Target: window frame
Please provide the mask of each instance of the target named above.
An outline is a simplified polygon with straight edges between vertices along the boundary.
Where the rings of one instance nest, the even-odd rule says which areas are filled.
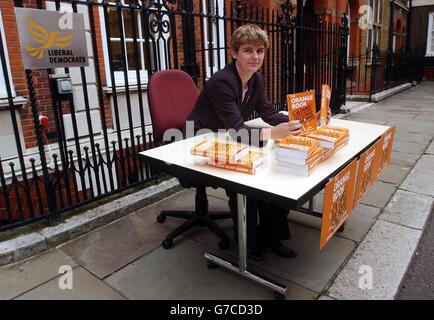
[[[381,32],[382,27],[381,20],[383,5],[382,0],[368,0],[368,4],[372,9],[372,18],[368,10],[368,20],[370,23],[370,27],[366,31],[366,49],[371,51],[370,55],[366,58],[372,59],[372,51],[375,43],[379,48],[380,44]]]
[[[434,50],[432,50],[432,49],[434,45],[434,12],[430,12],[428,16],[429,21],[428,22],[427,38],[426,57],[430,57],[434,56]]]
[[[109,53],[105,23],[104,9],[101,5],[99,9],[99,13],[101,28],[101,33],[103,45],[103,52],[106,75],[107,87],[111,88],[113,86],[110,71],[110,64]],[[144,34],[137,38],[138,45],[142,47],[141,50],[139,46],[139,52],[142,68],[139,72],[141,86],[142,85],[146,86],[148,82],[148,71],[145,67],[145,39]],[[124,71],[114,71],[114,75],[115,87],[123,87],[126,85],[125,80]],[[127,70],[128,80],[129,86],[136,86],[138,82],[137,79],[137,74],[136,70]],[[142,25],[144,23],[141,15],[138,15],[138,23],[137,27],[140,33],[143,30]],[[156,49],[160,52],[164,52],[164,44],[159,41]],[[125,37],[125,26],[124,29],[124,36],[125,44],[129,42],[132,43],[135,40]],[[162,59],[160,68],[165,69],[166,67],[164,59]],[[120,42],[120,37],[110,37],[110,39]],[[125,51],[125,56],[128,69],[128,55]],[[108,2],[111,4],[115,4],[114,0]],[[124,25],[124,19],[122,14],[122,25]],[[122,1],[125,7],[129,4],[124,4],[123,0]]]
[[[203,18],[204,34],[204,43],[206,73],[205,77],[208,81],[212,75],[218,71],[218,61],[220,56],[221,65],[222,69],[226,64],[226,49],[218,49],[221,45],[225,46],[225,39],[224,24],[225,22],[223,18],[224,14],[224,0],[218,0],[219,12],[216,12],[215,0],[210,2],[210,8],[207,7],[207,0],[201,0],[202,2],[203,14],[206,14]],[[216,21],[208,16],[216,15],[220,18]],[[210,32],[213,40],[211,44],[209,37]],[[213,62],[213,66],[210,65],[211,59]],[[217,32],[217,28],[221,28],[219,32]],[[219,34],[219,39],[217,39],[217,34]],[[211,23],[208,22],[211,20]]]
[[[0,9],[0,29],[1,35],[3,42],[3,47],[5,52],[5,56],[7,69],[7,74],[8,74],[11,91],[12,97],[16,97],[16,94],[15,89],[13,85],[12,76],[10,68],[10,64],[7,44],[6,37],[4,30],[4,26],[3,21],[2,12]],[[2,68],[2,64],[1,57],[0,55],[0,99],[7,99],[8,97],[6,86],[6,79],[3,77],[4,73]]]

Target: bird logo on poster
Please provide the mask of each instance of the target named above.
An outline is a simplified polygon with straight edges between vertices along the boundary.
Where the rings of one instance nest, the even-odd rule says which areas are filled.
[[[73,35],[72,33],[65,36],[60,36],[58,31],[50,32],[40,25],[35,22],[31,19],[27,17],[26,20],[26,29],[30,34],[34,42],[41,44],[41,46],[37,47],[32,47],[26,44],[25,48],[29,54],[37,59],[43,59],[45,50],[52,48],[50,47],[64,48],[68,47],[71,43]]]

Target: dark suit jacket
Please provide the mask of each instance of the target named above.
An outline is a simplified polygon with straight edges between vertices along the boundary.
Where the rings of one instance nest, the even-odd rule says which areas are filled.
[[[219,129],[234,129],[238,131],[243,128],[249,132],[249,137],[252,137],[251,129],[243,123],[256,111],[263,120],[267,123],[274,126],[284,122],[288,122],[288,117],[277,112],[267,98],[265,94],[264,76],[257,71],[248,82],[248,89],[242,102],[242,84],[234,63],[230,63],[223,69],[214,74],[213,77],[209,80],[199,96],[195,106],[187,119],[194,122],[195,130],[207,128],[216,131]]]

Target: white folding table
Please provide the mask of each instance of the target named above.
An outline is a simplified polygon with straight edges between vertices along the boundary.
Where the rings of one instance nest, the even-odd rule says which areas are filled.
[[[276,293],[276,297],[283,297],[286,293],[286,287],[262,276],[247,270],[246,251],[246,197],[251,197],[286,208],[297,210],[325,187],[326,183],[348,164],[355,159],[376,142],[389,127],[345,120],[331,119],[330,125],[347,128],[351,131],[348,144],[318,166],[309,177],[281,173],[275,170],[274,150],[275,146],[271,141],[266,147],[257,149],[265,153],[265,161],[256,175],[252,175],[215,168],[198,162],[197,158],[190,154],[191,148],[197,143],[205,139],[216,139],[223,140],[228,138],[227,134],[208,133],[172,143],[152,149],[140,152],[140,156],[148,163],[167,173],[179,178],[185,178],[212,187],[220,187],[237,194],[238,210],[238,238],[239,253],[238,264],[230,262],[209,253],[204,254],[209,263],[217,264],[262,284],[270,288]],[[246,123],[251,126],[260,127],[268,126],[261,120],[256,119]]]

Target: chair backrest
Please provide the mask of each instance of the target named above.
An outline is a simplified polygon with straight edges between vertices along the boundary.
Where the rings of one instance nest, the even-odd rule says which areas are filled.
[[[175,128],[181,130],[184,128],[188,116],[195,104],[199,94],[199,91],[196,86],[191,77],[183,71],[175,69],[158,71],[151,76],[148,85],[148,101],[151,114],[154,139],[158,142],[162,141],[164,133],[167,129]]]

